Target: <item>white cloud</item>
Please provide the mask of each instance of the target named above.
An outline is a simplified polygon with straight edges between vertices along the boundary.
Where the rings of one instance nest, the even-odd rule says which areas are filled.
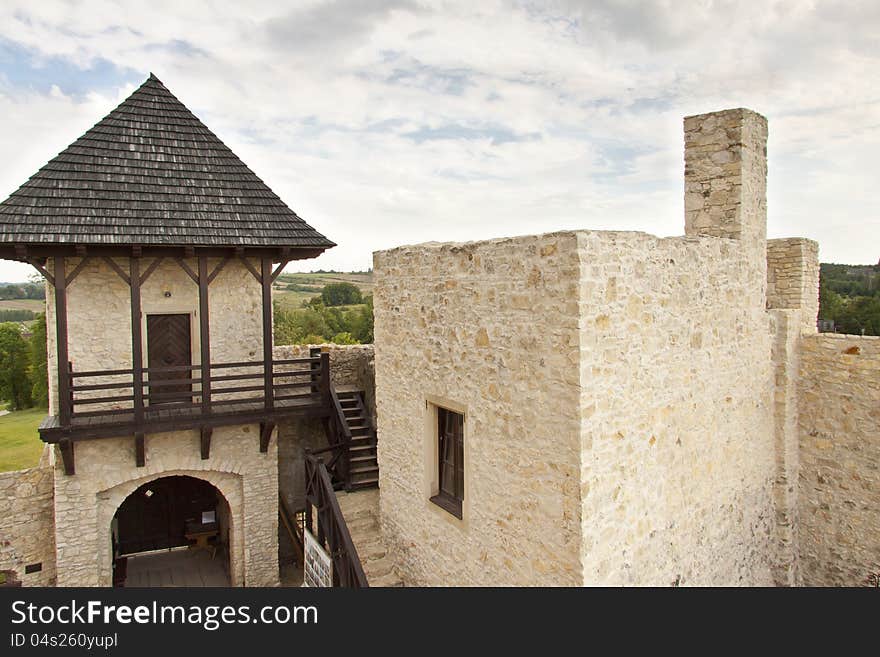
[[[873,193],[876,149],[880,146],[880,99],[877,85],[879,4],[870,1],[843,5],[790,0],[765,3],[711,2],[428,2],[420,1],[243,3],[156,1],[149,3],[4,2],[0,11],[0,37],[27,57],[10,65],[41,68],[45,78],[60,61],[94,78],[92,94],[74,94],[58,79],[59,92],[23,85],[20,75],[0,79],[0,144],[8,163],[0,172],[0,195],[12,191],[43,163],[100,118],[152,70],[304,218],[340,245],[317,260],[300,263],[299,267],[369,267],[371,250],[426,240],[467,239],[577,227],[645,230],[665,235],[682,233],[682,116],[732,106],[749,106],[770,118],[769,235],[804,235],[820,240],[824,260],[875,263],[880,205]],[[121,73],[110,82],[97,73],[109,61]],[[13,275],[0,263],[0,279]]]

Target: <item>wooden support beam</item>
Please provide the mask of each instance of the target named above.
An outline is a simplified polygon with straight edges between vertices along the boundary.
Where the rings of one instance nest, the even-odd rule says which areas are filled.
[[[75,475],[75,463],[74,442],[68,439],[64,439],[58,442],[63,462],[65,475]]]
[[[144,433],[135,433],[135,440],[136,467],[145,467],[145,437]]]
[[[67,277],[67,284],[70,285],[84,268],[88,263],[89,257],[82,257],[80,261],[71,273]]]
[[[104,256],[103,259],[127,284],[131,285],[132,279],[125,272],[115,261],[114,259],[108,256]],[[133,257],[132,260],[136,260]]]
[[[76,255],[84,259],[87,255],[87,247],[84,245],[75,245],[74,248]]]
[[[150,276],[161,263],[164,259],[164,256],[160,256],[153,259],[151,263],[141,276],[140,279],[140,284],[143,285],[147,281]]]
[[[232,256],[226,256],[217,265],[208,276],[207,279],[209,285],[223,269],[230,260],[232,260]]]
[[[196,275],[188,265],[183,258],[177,257],[176,256],[175,260],[178,264],[192,280],[195,284],[199,284],[198,278]]]
[[[200,430],[200,445],[201,459],[205,460],[209,459],[212,434],[214,428],[202,426]]]
[[[239,254],[239,258],[254,277],[258,283],[262,283],[262,278],[260,274],[247,258],[243,255]]]
[[[57,358],[56,364],[58,380],[58,407],[60,424],[63,428],[69,426],[72,412],[69,365],[68,344],[67,289],[65,257],[56,257],[54,261],[55,279],[54,285],[55,289],[56,350]]]
[[[264,422],[260,424],[260,453],[267,453],[272,433],[277,425],[273,422]]]
[[[139,428],[143,426],[144,417],[143,378],[142,313],[141,309],[140,268],[140,259],[132,256],[130,263],[131,332],[133,384],[133,406],[135,426]]]
[[[210,366],[211,358],[209,320],[209,277],[207,267],[207,256],[201,254],[198,258],[199,312],[201,378],[201,405],[203,414],[209,414],[211,409],[211,370]]]
[[[265,410],[270,411],[274,408],[273,381],[273,335],[271,285],[271,272],[272,262],[270,258],[264,257],[261,262],[262,308],[263,336],[264,389]]]
[[[55,279],[39,262],[34,259],[29,259],[26,261],[37,270],[51,285],[55,286]]]
[[[271,279],[273,283],[281,273],[286,265],[290,262],[286,259],[281,261],[281,262],[275,269],[272,273]]]

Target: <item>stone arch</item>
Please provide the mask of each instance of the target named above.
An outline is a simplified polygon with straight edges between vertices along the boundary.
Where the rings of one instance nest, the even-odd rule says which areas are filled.
[[[107,538],[99,548],[99,586],[112,586],[112,563],[111,526],[113,518],[124,501],[141,486],[155,480],[175,476],[185,476],[204,481],[212,485],[223,497],[229,508],[229,572],[231,586],[244,586],[244,548],[243,487],[241,475],[236,473],[210,470],[175,469],[154,473],[138,478],[125,481],[97,493],[99,534]]]

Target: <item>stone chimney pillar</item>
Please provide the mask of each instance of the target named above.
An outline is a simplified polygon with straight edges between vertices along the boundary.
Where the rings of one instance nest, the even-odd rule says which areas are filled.
[[[767,171],[766,156],[767,122],[764,117],[750,110],[740,108],[687,117],[684,121],[685,153],[685,234],[689,236],[713,236],[753,242],[763,262],[766,238],[766,183]]]

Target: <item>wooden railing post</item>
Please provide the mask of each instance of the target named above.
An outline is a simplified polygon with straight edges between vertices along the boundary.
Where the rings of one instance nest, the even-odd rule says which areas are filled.
[[[325,351],[320,354],[320,390],[322,398],[325,404],[330,404],[331,400],[330,389],[330,370],[329,353]]]
[[[309,358],[314,359],[310,364],[310,368],[311,374],[310,379],[312,383],[310,390],[311,394],[317,394],[319,391],[318,387],[320,370],[320,361],[321,347],[310,347],[309,352]]]
[[[207,264],[207,255],[198,255],[198,264],[199,302],[201,381],[201,410],[204,415],[210,414],[211,408],[211,359],[209,317],[209,278]]]
[[[308,448],[306,448],[304,458],[305,482],[305,496],[306,502],[305,517],[304,521],[305,527],[308,531],[313,533],[313,526],[312,507],[311,500],[313,496],[313,479],[314,473]]]
[[[60,425],[67,428],[70,424],[72,410],[70,401],[71,396],[69,371],[65,371],[69,362],[68,353],[68,335],[67,300],[65,258],[57,255],[54,259],[54,285],[57,355],[58,385],[58,406]]]
[[[270,411],[274,408],[273,367],[273,337],[271,288],[272,282],[272,259],[264,256],[261,260],[262,317],[263,327],[263,345],[265,410]]]
[[[132,253],[130,260],[130,273],[129,277],[131,306],[131,318],[133,397],[134,420],[136,425],[135,434],[140,433],[144,419],[144,408],[143,389],[144,385],[143,372],[143,349],[142,342],[140,273],[139,268],[140,258]]]
[[[69,391],[69,403],[68,408],[70,412],[70,416],[71,418],[75,411],[74,392],[73,388],[74,384],[73,369],[73,365],[72,361],[68,361],[67,366],[67,370],[66,374],[68,379]]]

